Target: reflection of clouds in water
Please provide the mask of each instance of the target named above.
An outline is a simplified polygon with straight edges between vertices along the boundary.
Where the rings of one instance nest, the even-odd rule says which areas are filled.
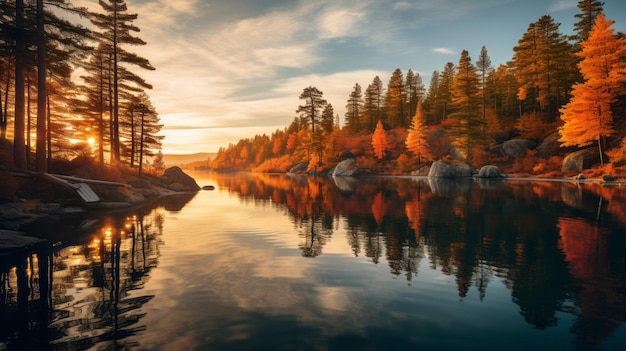
[[[322,308],[330,310],[339,311],[345,312],[350,310],[350,297],[348,293],[347,289],[337,287],[323,286],[319,286],[315,288],[318,302]]]

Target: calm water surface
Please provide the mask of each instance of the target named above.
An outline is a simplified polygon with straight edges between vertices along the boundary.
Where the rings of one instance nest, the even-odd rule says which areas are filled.
[[[16,257],[0,256],[0,350],[37,349],[68,350],[609,350],[626,350],[626,187],[605,188],[598,185],[544,182],[465,182],[404,178],[327,179],[274,175],[193,173],[200,185],[216,185],[216,190],[171,198],[147,208],[126,213],[98,214],[48,222],[27,230],[51,237],[55,245]]]

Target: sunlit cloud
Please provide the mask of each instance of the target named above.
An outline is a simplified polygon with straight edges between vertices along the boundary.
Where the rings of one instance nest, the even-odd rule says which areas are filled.
[[[355,36],[360,35],[362,26],[360,25],[367,25],[361,21],[366,18],[365,14],[357,9],[351,8],[331,8],[323,13],[317,22],[319,22],[318,27],[320,31],[319,35],[320,39],[328,39]]]
[[[148,59],[157,70],[147,71],[132,67],[133,71],[155,87],[148,93],[164,124],[164,148],[185,153],[212,151],[244,138],[254,137],[254,133],[270,134],[277,129],[283,129],[293,120],[298,105],[303,102],[297,98],[304,88],[313,85],[324,92],[324,96],[343,120],[347,97],[358,82],[364,91],[377,74],[386,86],[390,73],[399,66],[405,74],[408,68],[429,73],[441,69],[448,59],[444,55],[455,55],[462,48],[475,51],[485,44],[490,51],[494,65],[504,63],[511,57],[511,51],[528,22],[516,25],[509,46],[502,38],[507,30],[485,38],[483,32],[491,32],[489,19],[494,13],[510,15],[512,21],[520,18],[517,13],[506,12],[520,4],[513,0],[480,0],[472,1],[450,0],[383,0],[257,1],[236,0],[210,2],[199,0],[144,0],[127,2],[130,13],[140,15],[134,23],[142,30],[136,35],[148,43],[144,46],[125,48]],[[551,11],[563,12],[576,6],[576,0],[554,1]],[[75,4],[99,12],[103,12],[96,0],[76,0]],[[464,26],[467,16],[486,16],[483,26]],[[547,4],[529,6],[538,8],[537,17],[545,13]]]
[[[446,48],[435,48],[431,51],[438,53],[450,55],[456,54],[457,53],[453,50]]]

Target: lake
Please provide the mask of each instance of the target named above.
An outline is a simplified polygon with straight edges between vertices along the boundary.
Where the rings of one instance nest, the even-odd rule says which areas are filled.
[[[0,256],[0,350],[390,350],[626,350],[626,187],[559,182],[444,180],[406,177],[328,178],[261,174],[219,174],[197,171],[189,173],[202,185],[215,185],[216,190],[172,197],[138,210],[47,219],[28,230],[50,238],[53,245],[15,257]]]

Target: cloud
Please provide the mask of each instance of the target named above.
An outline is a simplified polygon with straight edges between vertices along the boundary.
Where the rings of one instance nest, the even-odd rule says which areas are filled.
[[[438,53],[450,55],[456,54],[457,53],[453,50],[446,48],[439,47],[441,48],[436,48],[432,49],[433,52]]]
[[[357,8],[337,8],[333,7],[323,12],[323,13],[318,20],[319,36],[320,39],[330,39],[347,37],[358,36],[361,34],[361,26],[359,26],[366,15]]]
[[[568,10],[573,9],[577,7],[577,1],[575,0],[561,0],[551,6],[548,10],[550,12],[556,12]]]

